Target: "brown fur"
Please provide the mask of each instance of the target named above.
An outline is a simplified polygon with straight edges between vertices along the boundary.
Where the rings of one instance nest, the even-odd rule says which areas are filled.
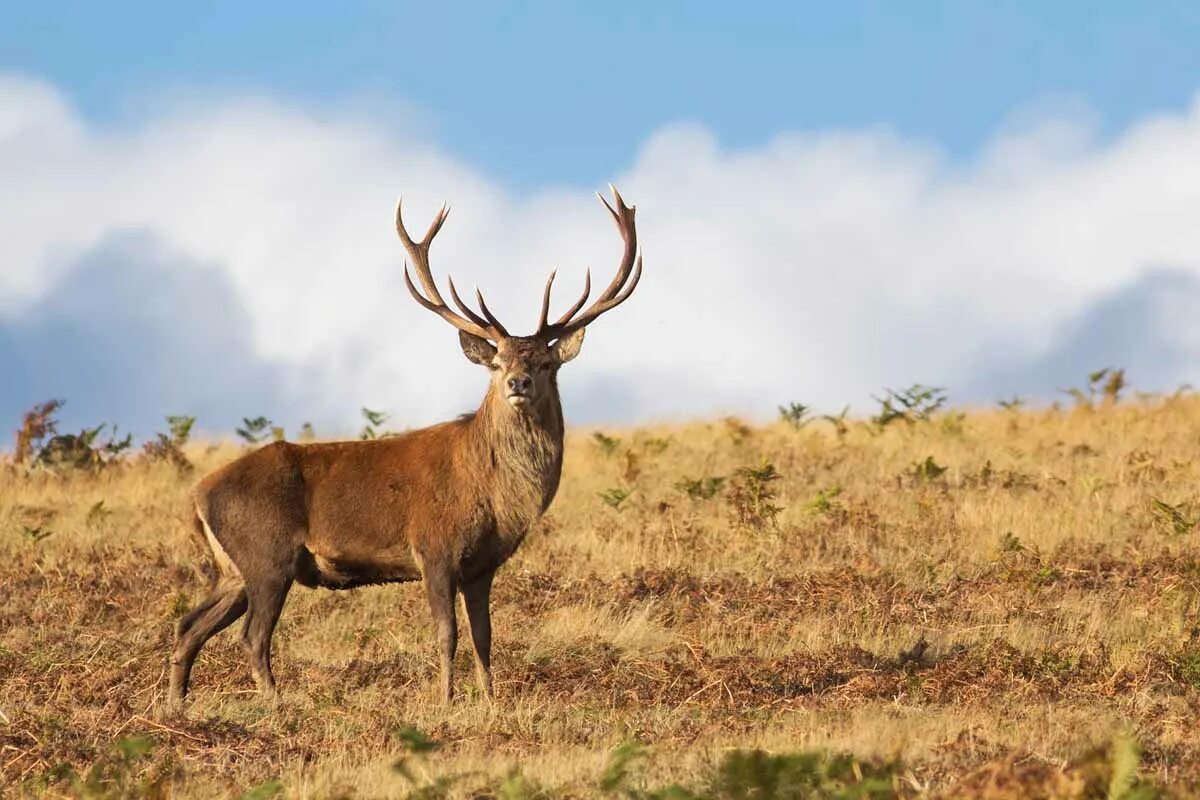
[[[583,330],[552,345],[534,337],[502,339],[497,346],[463,333],[464,353],[493,371],[492,383],[479,409],[471,416],[381,440],[310,444],[274,443],[241,457],[204,478],[195,491],[197,533],[207,542],[206,524],[217,544],[209,544],[220,574],[210,595],[178,623],[170,695],[177,702],[185,696],[192,663],[206,640],[247,612],[242,639],[261,690],[275,692],[270,663],[270,639],[291,583],[342,590],[368,584],[424,579],[442,651],[442,693],[448,700],[452,692],[451,665],[457,642],[454,596],[462,593],[472,634],[479,677],[487,693],[491,693],[489,594],[494,572],[511,556],[554,497],[561,473],[564,428],[557,384],[557,368],[577,353]],[[510,399],[512,384],[529,387],[519,408]]]

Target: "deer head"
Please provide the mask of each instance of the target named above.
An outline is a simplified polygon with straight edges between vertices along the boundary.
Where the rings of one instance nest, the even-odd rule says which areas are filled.
[[[583,293],[575,303],[553,323],[548,322],[551,292],[556,273],[552,271],[545,285],[538,327],[531,336],[512,336],[489,309],[480,291],[476,289],[477,313],[465,304],[457,292],[452,279],[447,278],[451,298],[461,314],[447,306],[432,276],[429,261],[429,246],[449,215],[444,205],[435,217],[422,240],[413,241],[402,222],[402,204],[397,205],[396,226],[424,292],[420,292],[413,283],[406,263],[404,276],[409,291],[420,305],[441,317],[459,330],[460,344],[467,359],[492,371],[490,396],[502,399],[512,409],[529,412],[556,398],[558,369],[579,354],[587,325],[628,298],[641,278],[642,260],[638,252],[634,207],[627,206],[615,188],[611,186],[614,204],[598,195],[616,223],[625,245],[623,258],[611,283],[587,309],[582,310],[591,293],[590,269],[587,274]]]

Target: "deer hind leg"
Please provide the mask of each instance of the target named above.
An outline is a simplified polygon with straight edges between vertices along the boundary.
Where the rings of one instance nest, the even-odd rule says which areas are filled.
[[[425,569],[425,585],[435,627],[440,656],[441,698],[448,704],[453,698],[453,662],[457,647],[458,630],[455,609],[456,582],[450,570],[444,568]]]
[[[223,579],[200,605],[183,619],[177,627],[176,644],[173,654],[169,696],[169,700],[175,704],[181,703],[187,694],[190,675],[194,662],[200,650],[209,639],[230,625],[245,613],[247,606],[247,595],[244,584],[238,579]]]
[[[285,574],[275,575],[247,584],[249,611],[242,630],[242,643],[248,657],[255,682],[262,693],[270,697],[278,695],[271,665],[271,639],[285,600],[292,583],[292,576]]]
[[[217,584],[200,604],[179,620],[175,628],[175,645],[172,655],[172,665],[168,701],[174,704],[181,703],[187,693],[191,670],[201,649],[210,638],[233,623],[247,610],[247,596],[241,575],[205,521],[199,518],[204,535],[220,574]]]
[[[492,675],[490,661],[491,638],[490,603],[490,592],[494,573],[489,573],[463,585],[462,592],[464,609],[467,614],[475,657],[477,680],[486,697],[491,700],[493,696]]]

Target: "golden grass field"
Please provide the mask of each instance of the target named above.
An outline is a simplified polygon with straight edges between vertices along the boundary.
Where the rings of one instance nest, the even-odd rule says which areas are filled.
[[[469,646],[459,647],[459,698],[449,708],[433,700],[437,658],[421,587],[412,583],[342,592],[293,590],[275,638],[275,666],[284,701],[277,707],[257,697],[234,628],[211,641],[197,662],[187,711],[173,714],[163,706],[172,624],[205,590],[208,572],[186,517],[188,491],[198,476],[243,452],[238,444],[188,445],[194,472],[133,457],[96,471],[32,469],[0,462],[0,786],[1,796],[328,797],[462,796],[799,797],[1200,797],[1200,532],[1200,396],[1180,394],[1060,409],[940,412],[927,421],[876,429],[857,421],[839,438],[830,424],[747,426],[731,420],[672,426],[569,433],[562,489],[543,522],[497,577],[494,603],[496,704],[474,692]],[[773,499],[748,497],[736,469],[774,464]],[[733,775],[737,763],[764,786],[749,788]],[[771,794],[771,769],[793,775]],[[634,741],[645,747],[615,778]],[[427,753],[414,728],[437,744]]]

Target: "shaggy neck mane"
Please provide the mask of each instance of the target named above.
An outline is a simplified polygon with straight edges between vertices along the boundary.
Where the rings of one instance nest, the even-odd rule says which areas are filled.
[[[557,491],[562,465],[564,424],[556,382],[551,381],[551,392],[526,409],[514,409],[500,391],[491,387],[470,423],[477,443],[496,467],[491,499],[494,513],[502,531],[508,535],[522,537],[550,503]]]

